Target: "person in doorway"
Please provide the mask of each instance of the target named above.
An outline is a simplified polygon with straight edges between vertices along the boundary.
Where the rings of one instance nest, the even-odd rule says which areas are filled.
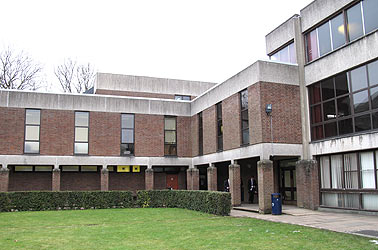
[[[257,188],[257,183],[253,175],[248,181],[248,187],[249,197],[249,201],[252,205],[254,201],[254,196],[256,192]]]
[[[229,179],[226,179],[224,182],[224,191],[226,192],[230,192],[230,183]]]

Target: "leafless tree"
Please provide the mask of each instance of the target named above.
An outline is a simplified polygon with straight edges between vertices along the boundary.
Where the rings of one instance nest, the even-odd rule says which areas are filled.
[[[71,59],[66,59],[63,64],[58,66],[55,70],[55,74],[64,92],[72,93],[76,92],[77,93],[82,93],[92,88],[94,84],[95,74],[93,67],[89,63],[86,65],[79,64]]]
[[[0,88],[4,89],[31,90],[36,90],[42,87],[39,80],[42,69],[38,64],[34,63],[32,59],[22,52],[18,54],[11,49],[10,47],[5,50],[0,52]]]

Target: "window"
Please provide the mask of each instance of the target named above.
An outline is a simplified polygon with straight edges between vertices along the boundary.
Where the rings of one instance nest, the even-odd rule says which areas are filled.
[[[164,152],[165,156],[177,156],[177,145],[176,126],[176,117],[165,117],[164,124]]]
[[[337,75],[314,84],[309,87],[311,131],[312,140],[316,140],[370,130],[378,128],[378,60],[374,62],[364,65],[352,70]]]
[[[74,153],[77,154],[88,154],[88,145],[89,125],[89,112],[84,112],[79,111],[75,112],[75,134]]]
[[[183,100],[190,101],[191,100],[191,96],[181,95],[175,95],[175,100]]]
[[[17,165],[13,168],[15,172],[52,172],[53,168],[53,166],[40,166],[22,165]]]
[[[217,104],[216,103],[216,108],[217,126],[217,149],[218,151],[222,151],[223,149],[223,132],[222,115],[222,104],[221,102]]]
[[[378,28],[378,18],[375,16],[378,11],[378,1],[374,0],[363,0],[348,9],[342,11],[340,14],[317,27],[313,30],[305,35],[306,40],[307,60],[309,62],[334,50],[342,46],[348,42],[352,42],[360,37],[369,33]]]
[[[198,121],[199,137],[199,155],[203,155],[203,118],[202,113],[201,111],[198,115]]]
[[[242,145],[245,145],[249,144],[249,128],[248,109],[248,91],[247,89],[240,92],[241,110],[241,137]]]
[[[121,117],[121,155],[127,156],[128,155],[134,155],[134,114],[122,114]]]
[[[34,153],[38,154],[39,152],[40,130],[40,110],[30,109],[26,109],[25,126],[25,136],[24,153]]]
[[[62,172],[98,172],[101,167],[97,166],[87,166],[69,165],[63,165],[65,166],[61,166]]]
[[[270,56],[270,60],[281,62],[294,63],[296,63],[296,54],[294,44],[293,42],[291,43]]]

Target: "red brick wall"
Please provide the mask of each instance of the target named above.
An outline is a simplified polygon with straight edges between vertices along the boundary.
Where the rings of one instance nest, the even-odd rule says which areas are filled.
[[[16,172],[10,171],[9,176],[9,191],[51,191],[52,189],[52,173],[50,172],[41,173],[35,172]]]
[[[164,156],[164,116],[160,115],[153,115],[135,114],[135,156],[153,156],[157,157],[160,156]]]
[[[177,117],[177,151],[178,157],[191,157],[192,153],[191,136],[191,117]]]
[[[23,154],[24,133],[25,119],[25,109],[15,108],[0,108],[0,145],[1,151],[0,149],[0,154],[7,155]]]
[[[74,111],[50,110],[42,110],[41,113],[40,141],[40,155],[73,155],[74,133]]]
[[[100,172],[93,173],[71,172],[61,172],[61,191],[66,191],[70,190],[75,191],[82,191],[99,190],[101,189],[100,182],[101,184],[100,177]]]
[[[222,105],[222,111],[223,133],[223,150],[234,149],[240,147],[241,143],[241,130],[240,125],[241,127],[240,118],[240,97],[239,93],[237,93],[223,100]]]
[[[250,145],[260,143],[262,142],[262,131],[261,116],[266,114],[262,114],[261,110],[260,87],[260,82],[255,84],[248,87],[248,105],[249,125],[249,129]]]
[[[213,153],[217,152],[216,151],[216,144],[217,146],[216,139],[216,114],[215,105],[212,106],[203,111],[203,128],[204,132],[203,133],[203,155]]]
[[[198,123],[199,121],[197,113],[196,115],[192,116],[191,119],[191,140],[192,152],[192,156],[198,156],[199,152],[199,127]]]
[[[143,190],[145,189],[145,167],[141,167],[140,171],[142,172],[138,173],[123,173],[109,172],[109,190],[128,190],[132,191]]]
[[[89,140],[89,154],[99,156],[120,156],[120,150],[121,122],[120,120],[121,114],[117,113],[95,112],[90,112],[90,117]]]

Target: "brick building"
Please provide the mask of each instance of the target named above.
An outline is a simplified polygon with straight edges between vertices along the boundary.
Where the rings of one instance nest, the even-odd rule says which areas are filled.
[[[334,1],[316,0],[267,35],[266,40],[267,53],[271,60],[256,62],[221,84],[190,81],[98,73],[93,94],[55,94],[20,91],[0,90],[0,191],[41,190],[103,190],[180,189],[223,190],[228,178],[234,206],[249,200],[248,181],[254,175],[258,184],[258,204],[261,212],[267,213],[271,211],[270,193],[281,192],[285,204],[293,204],[310,209],[333,208],[363,211],[378,211],[378,60],[378,19],[378,0],[353,1],[347,0]]]

